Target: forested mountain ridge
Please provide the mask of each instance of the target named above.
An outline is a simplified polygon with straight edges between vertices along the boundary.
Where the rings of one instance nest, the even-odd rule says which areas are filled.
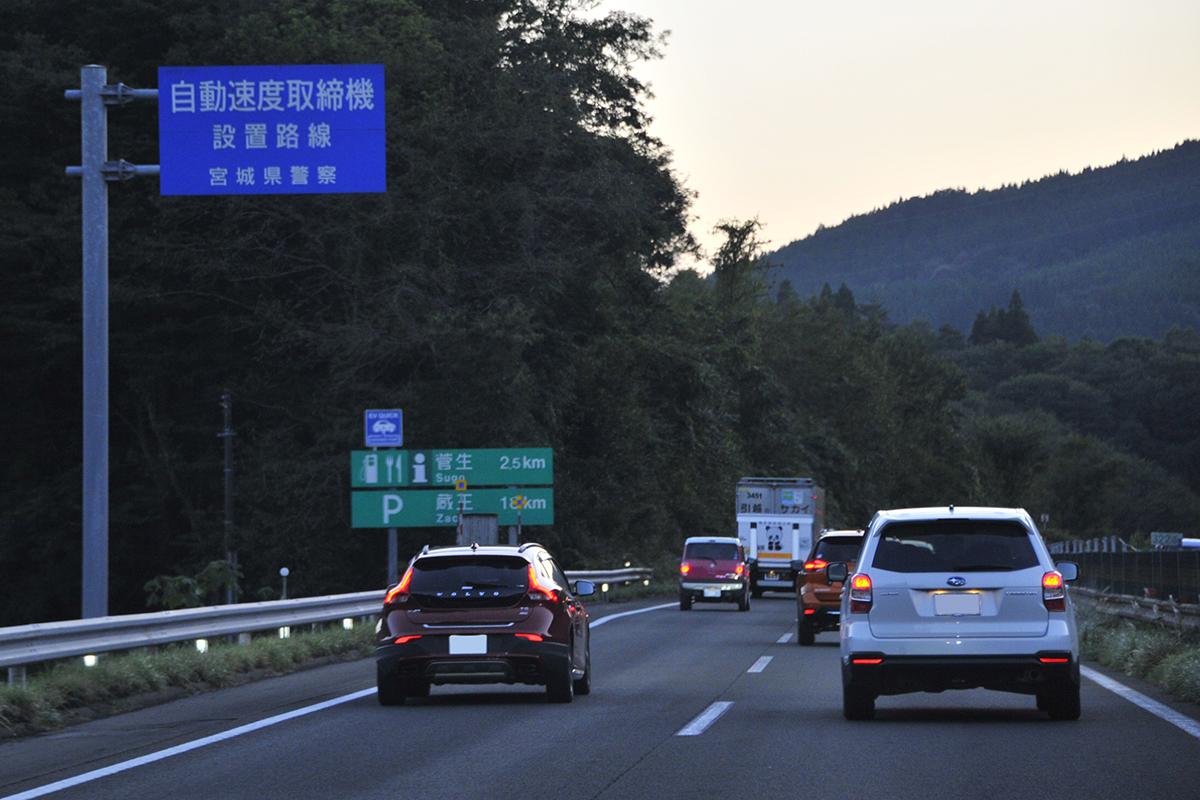
[[[835,287],[844,282],[861,301],[882,304],[895,322],[923,320],[967,331],[979,308],[1002,303],[1018,288],[1038,333],[1111,340],[1126,335],[1159,336],[1173,327],[1200,327],[1200,141],[1188,140],[1171,149],[1074,174],[1063,172],[1034,181],[974,192],[947,189],[860,215],[791,243],[770,254],[777,283],[786,278],[800,295],[816,294],[826,282]]]

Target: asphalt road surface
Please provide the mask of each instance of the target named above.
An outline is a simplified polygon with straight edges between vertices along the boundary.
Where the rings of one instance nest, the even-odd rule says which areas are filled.
[[[1057,723],[1035,710],[1033,698],[978,690],[880,698],[876,721],[848,723],[841,716],[836,633],[820,634],[814,648],[795,645],[794,600],[756,599],[751,613],[738,613],[733,606],[701,605],[684,614],[674,606],[612,619],[593,630],[594,693],[566,705],[548,705],[541,687],[435,687],[429,700],[395,709],[378,706],[373,694],[372,660],[334,665],[212,693],[0,746],[0,796],[65,798],[451,798],[829,798],[985,797],[990,798],[1200,798],[1200,739],[1088,679],[1083,686],[1083,719]],[[46,786],[115,766],[121,771],[41,795]],[[1176,712],[1195,719],[1198,709],[1135,685]],[[616,609],[593,605],[593,623]]]

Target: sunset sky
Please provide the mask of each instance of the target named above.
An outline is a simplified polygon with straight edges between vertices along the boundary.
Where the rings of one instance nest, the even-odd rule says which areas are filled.
[[[671,31],[662,60],[637,67],[638,75],[652,84],[653,131],[673,150],[675,167],[696,198],[692,230],[711,255],[717,241],[710,230],[721,219],[759,216],[772,249],[871,208],[945,187],[982,188],[1135,157],[1200,136],[1200,3],[1195,0],[1145,0],[1138,2],[1055,0],[875,0],[833,3],[796,0],[601,0],[597,12],[623,10],[653,19],[658,31]]]

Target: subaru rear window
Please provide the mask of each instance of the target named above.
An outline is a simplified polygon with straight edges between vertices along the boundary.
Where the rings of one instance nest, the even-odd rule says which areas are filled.
[[[686,545],[684,555],[685,559],[736,560],[738,546],[733,543],[709,542],[694,542]]]
[[[831,537],[819,541],[813,557],[830,563],[837,562],[847,562],[856,561],[863,541],[862,537]]]
[[[1014,522],[963,520],[931,520],[915,522],[894,522],[885,526],[880,533],[880,540],[871,567],[901,573],[1011,571],[1034,567],[1039,563],[1026,527]]]
[[[440,596],[461,595],[464,591],[476,595],[482,591],[490,595],[497,591],[501,596],[525,592],[528,587],[528,574],[529,562],[523,559],[500,556],[468,556],[460,557],[443,556],[420,559],[414,564],[410,592],[415,595]]]

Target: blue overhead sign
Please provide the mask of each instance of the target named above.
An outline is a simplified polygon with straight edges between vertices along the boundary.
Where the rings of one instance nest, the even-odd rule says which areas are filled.
[[[160,192],[164,195],[295,194],[386,192],[385,150],[384,75],[382,64],[214,67],[159,67]]]
[[[403,447],[403,412],[399,409],[369,409],[364,411],[364,431],[365,447]]]

